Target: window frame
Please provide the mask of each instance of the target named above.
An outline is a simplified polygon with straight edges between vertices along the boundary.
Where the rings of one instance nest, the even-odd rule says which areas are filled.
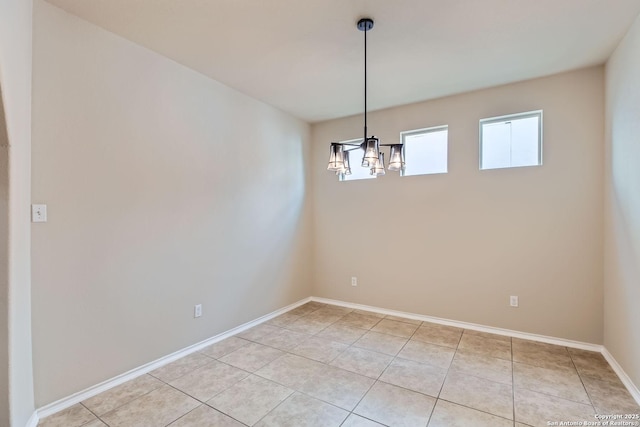
[[[404,170],[400,170],[400,177],[406,177],[428,175],[449,174],[449,135],[448,131],[449,125],[445,124],[446,125],[441,125],[423,128],[404,131],[400,131],[400,140],[403,145],[405,144],[405,137],[425,134],[447,130],[446,147],[446,170],[443,172],[433,172],[417,174],[405,175]],[[410,162],[406,157],[406,145],[405,148],[405,159],[408,164]]]
[[[479,170],[483,171],[486,170],[507,169],[525,167],[543,166],[543,109],[525,112],[511,114],[481,119],[479,121],[479,155],[478,159],[479,163]],[[511,166],[495,168],[483,168],[483,125],[522,119],[532,118],[533,117],[538,117],[538,163],[531,165]]]

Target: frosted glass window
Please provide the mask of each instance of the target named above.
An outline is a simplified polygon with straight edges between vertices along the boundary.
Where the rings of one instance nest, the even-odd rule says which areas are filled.
[[[375,179],[376,176],[370,174],[370,168],[361,166],[364,153],[363,149],[352,146],[345,146],[345,149],[349,150],[349,161],[352,174],[350,175],[339,175],[339,181],[349,181],[365,179]],[[362,138],[353,140],[341,141],[343,143],[353,143],[358,144],[362,142]]]
[[[538,111],[480,120],[480,169],[491,169],[542,165],[542,111]]]
[[[406,168],[401,173],[402,176],[407,176],[429,174],[447,173],[448,169],[448,126],[442,126],[438,127],[404,132],[401,133],[401,140],[404,145]]]

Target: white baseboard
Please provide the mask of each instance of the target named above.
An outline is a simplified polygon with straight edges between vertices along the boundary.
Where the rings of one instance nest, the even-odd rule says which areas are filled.
[[[418,320],[483,332],[541,342],[592,351],[601,352],[603,347],[600,345],[541,335],[500,328],[493,327],[470,323],[411,313],[358,304],[323,298],[315,297],[311,297],[312,301],[375,312],[381,314],[398,316]]]
[[[640,404],[640,391],[616,360],[610,353],[607,349],[603,347],[602,353],[605,358],[619,377],[639,406]]]
[[[39,417],[37,411],[34,411],[33,413],[27,422],[26,426],[24,427],[37,427],[37,426],[39,422]]]
[[[38,420],[65,409],[71,406],[117,386],[197,351],[201,350],[210,345],[260,324],[304,304],[311,301],[311,296],[292,304],[234,328],[180,350],[136,368],[69,396],[39,408],[34,415],[36,422],[33,426],[37,425]],[[29,427],[32,425],[30,420]]]

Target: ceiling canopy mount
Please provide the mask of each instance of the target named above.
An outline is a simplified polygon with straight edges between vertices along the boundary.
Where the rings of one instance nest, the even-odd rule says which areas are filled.
[[[374,25],[374,21],[370,18],[361,18],[357,23],[357,28],[361,31],[368,31],[372,29]]]

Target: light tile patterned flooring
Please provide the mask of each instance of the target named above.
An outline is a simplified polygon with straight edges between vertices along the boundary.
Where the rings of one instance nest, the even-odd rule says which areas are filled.
[[[640,413],[640,409],[604,358],[597,353],[467,330],[318,303],[310,302],[276,318],[128,382],[42,420],[40,427],[158,426],[187,427],[290,426],[349,427],[385,426],[473,427],[494,426],[500,427],[547,426],[547,421],[595,421],[594,414],[619,414]]]

